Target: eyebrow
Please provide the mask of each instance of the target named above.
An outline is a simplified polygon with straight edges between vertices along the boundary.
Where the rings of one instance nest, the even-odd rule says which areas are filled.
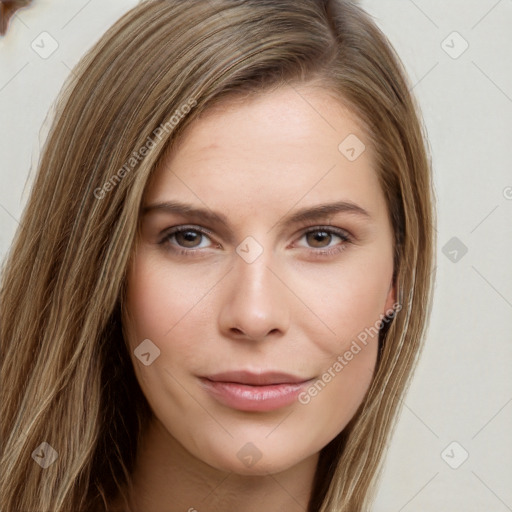
[[[350,201],[340,201],[322,204],[311,207],[305,207],[283,217],[272,227],[279,227],[289,224],[295,224],[310,221],[316,221],[321,220],[338,213],[346,213],[368,219],[372,219],[370,215],[364,208]],[[229,229],[229,221],[227,216],[222,213],[213,211],[207,208],[199,207],[178,201],[166,201],[152,204],[143,207],[142,214],[144,216],[154,212],[162,212],[192,217],[218,225],[221,225]]]

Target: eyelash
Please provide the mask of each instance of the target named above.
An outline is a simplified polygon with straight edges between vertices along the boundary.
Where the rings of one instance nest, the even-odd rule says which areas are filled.
[[[347,231],[330,226],[315,226],[302,233],[299,239],[311,233],[322,232],[339,237],[343,243],[327,249],[308,249],[313,256],[326,257],[340,253],[344,250],[346,245],[353,242],[352,238]],[[170,250],[176,254],[191,257],[195,257],[200,256],[201,249],[185,249],[172,246],[169,241],[174,235],[181,232],[190,231],[196,232],[208,237],[212,237],[212,233],[198,226],[191,226],[186,225],[173,228],[167,232],[159,242],[159,245],[166,246],[171,246]]]

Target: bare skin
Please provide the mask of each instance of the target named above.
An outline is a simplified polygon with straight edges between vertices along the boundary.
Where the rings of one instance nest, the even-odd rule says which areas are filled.
[[[190,126],[181,143],[158,168],[145,194],[140,240],[128,277],[126,329],[136,376],[155,416],[137,455],[132,496],[134,510],[148,512],[306,511],[320,450],[339,434],[356,412],[370,384],[377,356],[377,335],[337,368],[338,356],[345,354],[359,333],[372,326],[394,305],[393,266],[393,235],[385,200],[377,178],[371,146],[358,122],[341,103],[319,87],[305,86],[295,89],[287,87],[241,103],[229,103],[202,116]],[[226,403],[204,386],[206,376],[242,369],[256,376],[269,371],[288,373],[305,383],[300,400],[268,410],[251,410],[252,405]],[[337,147],[351,133],[366,144],[366,150],[351,162]],[[290,218],[298,211],[339,202],[337,209],[299,220]],[[176,208],[177,202],[224,216],[224,222]],[[144,339],[152,361],[144,365],[134,352]],[[320,391],[308,391],[327,372],[330,376]],[[172,231],[182,225],[186,231]]]

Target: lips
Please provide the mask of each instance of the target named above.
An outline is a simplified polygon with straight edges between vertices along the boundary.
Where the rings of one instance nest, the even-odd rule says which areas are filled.
[[[309,378],[304,378],[290,374],[277,372],[254,373],[247,371],[232,371],[217,374],[205,377],[207,379],[216,382],[236,383],[248,385],[259,386],[282,384],[295,384],[304,382],[310,380]]]
[[[297,398],[300,392],[313,380],[285,373],[277,372],[254,373],[245,371],[235,371],[222,373],[199,378],[203,389],[215,400],[223,405],[235,410],[259,412],[270,411],[285,407],[297,402]]]

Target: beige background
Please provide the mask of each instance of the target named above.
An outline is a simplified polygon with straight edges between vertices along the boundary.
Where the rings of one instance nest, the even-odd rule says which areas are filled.
[[[512,191],[511,134],[512,114],[512,0],[364,0],[360,3],[369,11],[397,49],[406,66],[422,108],[431,143],[438,200],[438,274],[434,310],[426,347],[387,456],[374,512],[438,512],[445,511],[504,512],[512,510],[512,384]],[[137,3],[133,0],[60,0],[56,1],[36,0],[31,8],[21,11],[0,43],[0,259],[7,252],[25,201],[30,170],[35,169],[44,133],[46,115],[61,86],[78,59],[120,15]]]

